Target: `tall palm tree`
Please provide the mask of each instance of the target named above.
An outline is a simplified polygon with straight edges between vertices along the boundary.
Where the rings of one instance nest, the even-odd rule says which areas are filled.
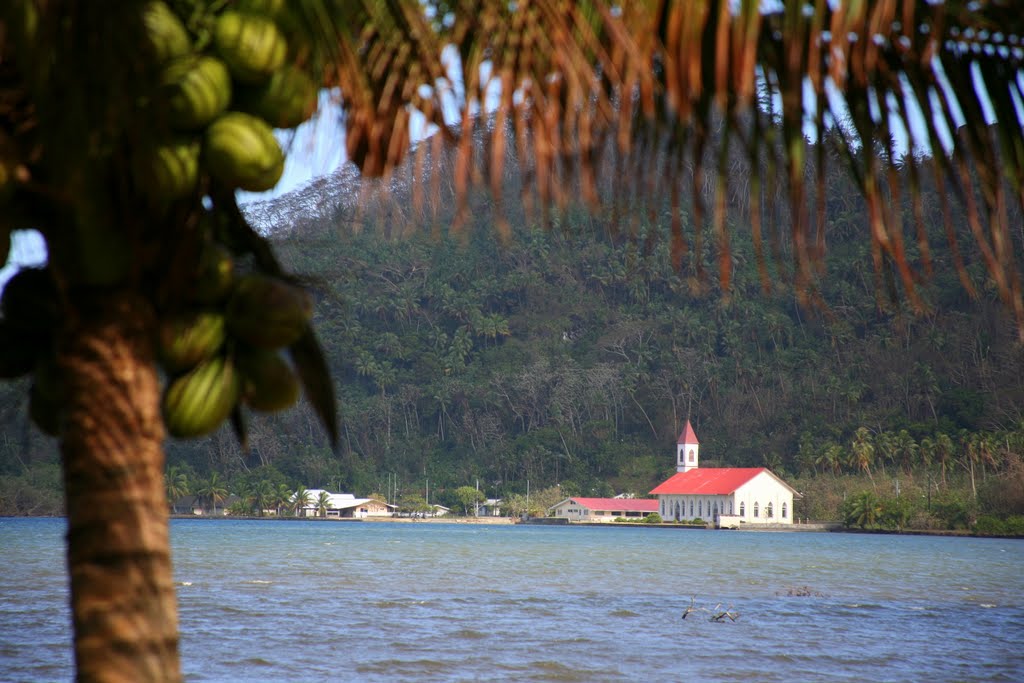
[[[916,440],[911,436],[907,430],[901,429],[893,438],[893,448],[894,456],[899,460],[902,467],[905,472],[909,473],[912,469],[916,462],[920,447]]]
[[[290,506],[295,517],[300,516],[304,509],[312,505],[313,501],[311,494],[305,487],[300,485],[292,495],[290,499]]]
[[[938,433],[935,437],[935,460],[939,463],[942,485],[946,487],[946,474],[948,464],[953,457],[955,450],[955,446],[951,437],[945,433]]]
[[[234,484],[235,495],[240,499],[232,506],[237,514],[251,515],[256,508],[256,502],[255,485],[251,482],[247,480],[241,479]]]
[[[860,471],[867,474],[874,485],[871,467],[875,459],[875,446],[870,431],[865,427],[859,427],[855,432],[853,440],[851,444],[851,463]]]
[[[331,502],[330,495],[327,491],[320,491],[315,503],[316,510],[318,515],[325,518]]]
[[[182,470],[176,466],[170,466],[164,476],[166,496],[172,507],[172,513],[179,514],[176,505],[177,500],[184,496],[189,495],[190,491],[190,484],[187,472]]]
[[[281,483],[275,490],[273,496],[273,506],[276,510],[276,513],[279,518],[283,513],[289,506],[291,501],[292,493],[291,489],[285,484]]]
[[[266,480],[260,480],[255,486],[253,492],[253,500],[257,515],[263,517],[267,509],[274,506],[274,500],[275,492],[271,483]]]
[[[213,472],[207,480],[201,484],[196,493],[204,502],[209,504],[211,508],[212,514],[216,515],[218,506],[221,503],[229,496],[228,491],[220,478],[220,476],[217,472]]]
[[[815,460],[815,463],[829,470],[835,478],[840,470],[845,459],[845,455],[841,446],[833,442],[828,442],[821,447]]]
[[[291,56],[316,85],[338,87],[344,99],[347,155],[367,175],[387,174],[408,154],[412,106],[440,127],[434,143],[418,146],[413,163],[435,175],[449,170],[427,163],[427,151],[449,142],[457,149],[451,175],[463,201],[470,180],[480,176],[502,204],[502,164],[514,155],[531,181],[523,198],[545,211],[579,196],[592,204],[605,199],[618,216],[641,216],[669,196],[673,218],[666,236],[675,265],[703,276],[703,243],[716,243],[720,283],[729,290],[732,268],[725,200],[734,152],[747,160],[751,197],[785,196],[793,215],[777,224],[763,223],[761,201],[751,201],[749,221],[765,287],[771,287],[763,244],[788,243],[792,258],[776,264],[806,300],[814,300],[824,249],[825,166],[834,159],[826,145],[807,146],[806,133],[838,150],[863,190],[870,217],[866,233],[877,273],[895,268],[895,284],[916,304],[918,279],[932,268],[919,191],[925,172],[951,187],[966,209],[971,234],[1000,296],[1024,327],[1024,307],[1007,204],[1024,199],[1024,152],[1016,102],[1022,101],[1021,48],[1010,40],[1024,34],[1024,18],[1012,3],[899,1],[780,3],[769,11],[760,0],[643,3],[606,0],[466,0],[462,2],[310,0],[285,5]],[[8,0],[0,5],[0,231],[35,226],[46,240],[59,315],[44,328],[62,384],[59,420],[46,426],[59,435],[64,470],[76,665],[80,679],[179,680],[177,622],[162,479],[164,426],[155,341],[160,317],[188,307],[203,245],[215,237],[268,276],[286,277],[268,244],[246,223],[235,202],[236,179],[205,166],[194,183],[186,175],[196,160],[195,146],[161,147],[174,136],[160,88],[166,59],[189,49],[190,35],[168,6],[188,14],[188,30],[206,34],[229,2],[126,0],[108,13],[76,0]],[[336,433],[332,387],[312,331],[307,327],[289,349],[310,400],[333,439]],[[901,156],[893,141],[896,121],[905,123],[913,150],[927,142],[933,157]],[[451,82],[441,53],[457,55],[464,82]],[[901,224],[904,177],[917,231]],[[692,194],[692,225],[684,229],[679,206],[684,192]],[[951,252],[966,288],[975,289],[955,248]],[[708,158],[717,182],[705,197]],[[916,108],[924,112],[922,127],[910,126]],[[118,535],[89,533],[118,523]],[[1000,124],[991,128],[983,113],[990,108]],[[118,627],[132,622],[130,638]]]

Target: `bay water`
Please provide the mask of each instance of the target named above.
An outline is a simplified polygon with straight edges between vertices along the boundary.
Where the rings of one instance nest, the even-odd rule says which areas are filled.
[[[659,528],[310,521],[175,520],[170,523],[180,612],[182,664],[187,681],[860,681],[1024,681],[1024,540],[759,531],[699,531]],[[62,519],[0,519],[0,681],[67,681],[73,674]]]

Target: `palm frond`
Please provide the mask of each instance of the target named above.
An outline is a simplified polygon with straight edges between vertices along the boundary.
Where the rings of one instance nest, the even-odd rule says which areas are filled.
[[[1024,19],[1007,1],[934,3],[918,0],[790,3],[767,12],[757,0],[665,0],[658,2],[523,0],[514,3],[479,0],[436,4],[452,21],[430,25],[419,3],[364,3],[348,18],[362,31],[350,34],[339,65],[352,157],[371,174],[393,167],[406,150],[404,104],[414,102],[443,128],[455,102],[459,119],[444,133],[459,140],[454,182],[463,195],[474,180],[489,185],[500,205],[502,164],[516,158],[531,188],[525,199],[546,209],[576,200],[611,205],[613,213],[640,217],[664,196],[672,199],[674,216],[669,237],[676,262],[691,250],[699,257],[707,212],[719,253],[719,275],[726,290],[729,284],[729,230],[724,214],[732,151],[742,150],[753,187],[771,186],[778,167],[792,216],[786,238],[792,253],[791,276],[798,290],[812,297],[824,254],[824,166],[833,159],[822,144],[837,145],[869,208],[867,234],[877,272],[893,268],[904,296],[921,308],[918,287],[931,272],[932,254],[920,208],[922,178],[931,175],[965,207],[974,241],[1000,296],[1024,327],[1024,306],[1009,207],[1024,204],[1024,130],[1021,122]],[[777,230],[752,203],[750,223],[760,261],[765,235],[777,241]],[[455,46],[464,80],[457,88],[439,66],[444,45]],[[688,235],[677,218],[687,176],[692,203],[692,228]],[[950,245],[962,282],[973,288],[954,238]],[[905,225],[897,199],[908,194],[915,226]],[[812,191],[804,172],[810,162],[817,168]],[[702,194],[713,179],[710,213]],[[808,138],[818,143],[810,159]],[[483,135],[484,151],[474,148]]]

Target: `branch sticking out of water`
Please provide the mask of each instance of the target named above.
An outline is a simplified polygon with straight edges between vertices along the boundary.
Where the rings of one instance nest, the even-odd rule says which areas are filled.
[[[740,616],[731,605],[723,610],[721,603],[718,603],[713,609],[709,609],[695,606],[695,596],[692,596],[690,605],[683,611],[682,618],[684,621],[690,614],[697,613],[709,614],[709,621],[721,623],[727,619],[730,621],[735,622]]]

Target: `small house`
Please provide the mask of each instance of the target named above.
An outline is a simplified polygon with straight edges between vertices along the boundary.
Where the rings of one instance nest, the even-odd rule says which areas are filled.
[[[501,508],[503,500],[494,498],[487,498],[486,500],[478,505],[476,509],[476,516],[481,517],[497,517],[501,516],[502,512]]]
[[[573,521],[602,522],[612,522],[619,518],[629,519],[634,518],[638,520],[645,518],[649,514],[658,512],[658,500],[652,499],[622,498],[602,498],[572,497],[564,500],[548,509],[548,515]]]
[[[334,493],[326,492],[320,489],[309,489],[307,499],[308,503],[297,512],[297,516],[304,517],[320,517],[319,498],[322,492],[327,493],[326,517],[338,519],[347,518],[363,519],[369,516],[389,516],[393,507],[375,500],[366,498],[358,498],[354,495],[349,493]]]

